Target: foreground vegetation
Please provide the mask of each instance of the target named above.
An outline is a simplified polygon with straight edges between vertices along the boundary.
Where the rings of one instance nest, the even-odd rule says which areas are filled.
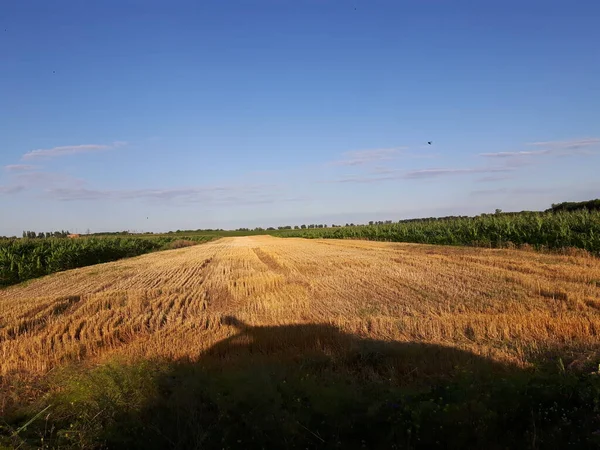
[[[173,248],[175,242],[180,241],[175,247],[186,241],[198,243],[210,240],[211,236],[193,236],[185,239],[172,237],[142,238],[133,237],[125,238],[91,238],[69,239],[60,238],[0,240],[0,287],[19,283],[30,279],[57,272],[117,260],[123,258],[135,256],[162,249]]]
[[[600,428],[600,259],[583,253],[567,255],[547,253],[345,240],[323,241],[261,237],[225,238],[205,245],[61,273],[0,291],[0,442],[10,448],[426,448],[597,448]]]
[[[274,448],[293,449],[364,448],[417,449],[596,448],[600,443],[600,375],[580,373],[565,369],[561,360],[526,371],[500,365],[459,350],[436,345],[390,343],[357,339],[343,334],[330,326],[250,327],[234,338],[218,343],[198,361],[143,360],[134,363],[116,360],[92,369],[65,369],[52,376],[48,385],[53,393],[11,417],[5,444],[23,448],[48,448],[181,449],[196,448],[219,449],[253,449]],[[253,343],[234,343],[246,334],[254,337]]]
[[[514,246],[529,245],[539,249],[543,248],[558,249],[573,247],[583,249],[595,253],[600,253],[600,211],[579,210],[571,212],[543,213],[528,212],[520,213],[502,213],[469,217],[413,220],[351,227],[322,228],[286,231],[277,235],[283,237],[324,238],[343,239],[363,239],[394,242],[406,242],[442,245],[461,245],[500,248]]]

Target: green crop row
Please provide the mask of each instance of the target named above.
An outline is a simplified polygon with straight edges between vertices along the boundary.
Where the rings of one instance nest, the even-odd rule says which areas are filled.
[[[182,237],[139,238],[123,237],[110,238],[48,239],[24,239],[0,240],[0,286],[6,286],[18,283],[30,279],[57,272],[117,260],[167,248],[175,241],[180,241]],[[200,243],[211,240],[212,236],[192,236],[185,239]]]
[[[512,245],[530,245],[536,248],[547,248],[556,249],[573,247],[587,250],[594,253],[600,253],[600,211],[581,210],[572,212],[544,213],[527,212],[515,214],[506,214],[502,213],[472,217],[465,217],[438,219],[426,219],[419,221],[404,221],[386,224],[287,231],[277,235],[284,237],[351,239],[361,239],[396,242],[405,242],[444,245],[461,245],[491,247],[504,247]]]

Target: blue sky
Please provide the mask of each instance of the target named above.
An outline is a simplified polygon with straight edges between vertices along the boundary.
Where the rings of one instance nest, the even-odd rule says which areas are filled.
[[[428,216],[546,208],[555,202],[600,198],[600,4],[596,1],[472,1],[282,0],[170,2],[108,0],[101,2],[33,1],[1,2],[0,16],[0,235],[20,234],[22,230],[159,231],[216,227],[264,226],[309,223],[340,223]]]

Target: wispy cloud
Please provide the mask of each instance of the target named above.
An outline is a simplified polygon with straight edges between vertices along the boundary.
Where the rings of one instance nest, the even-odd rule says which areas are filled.
[[[490,176],[485,176],[477,179],[474,181],[481,183],[489,182],[502,181],[509,180],[515,178],[511,175],[488,175]]]
[[[523,187],[521,188],[503,188],[491,189],[475,190],[471,192],[471,195],[477,196],[496,195],[504,194],[517,195],[533,195],[546,194],[554,192],[559,192],[562,190],[558,188],[546,187],[535,188],[527,187]]]
[[[5,166],[5,170],[11,173],[12,184],[8,186],[0,186],[0,193],[7,194],[12,194],[28,190],[34,190],[60,188],[75,188],[85,185],[85,181],[64,173],[50,172],[35,170],[38,167],[30,165],[12,165]]]
[[[225,203],[232,202],[236,203],[267,202],[281,199],[281,190],[272,185],[251,185],[247,186],[217,186],[162,189],[145,189],[113,190],[91,189],[84,187],[65,187],[46,189],[47,194],[52,198],[61,201],[102,200],[149,200],[169,202],[176,201],[187,203]]]
[[[528,143],[527,145],[542,148],[538,150],[512,151],[506,152],[481,153],[479,156],[490,158],[519,159],[538,156],[551,155],[561,156],[577,154],[577,155],[588,154],[587,149],[596,147],[600,147],[600,138],[587,138],[568,141],[553,141]]]
[[[4,195],[15,194],[21,192],[26,189],[25,188],[25,187],[20,185],[17,185],[13,186],[0,186],[0,194],[6,194]]]
[[[93,188],[84,180],[65,173],[34,170],[15,171],[12,176],[13,180],[18,187],[2,187],[1,193],[11,193],[27,189],[45,193],[46,198],[61,201],[84,201],[107,200],[115,201],[144,200],[162,202],[195,203],[205,203],[218,204],[223,203],[234,204],[247,204],[270,203],[278,201],[298,201],[294,198],[287,198],[285,191],[282,187],[271,183],[242,183],[207,186],[192,186],[168,188],[114,189]]]
[[[54,188],[46,190],[53,198],[63,201],[112,199],[113,200],[147,199],[166,200],[171,200],[179,198],[194,199],[198,199],[212,192],[219,192],[222,188],[189,188],[167,189],[149,189],[127,190],[112,190],[90,189],[83,187],[78,187],[74,188]]]
[[[37,166],[32,165],[20,164],[16,164],[14,165],[5,165],[4,169],[9,172],[21,172],[26,171],[33,170],[37,168]]]
[[[515,169],[508,167],[484,167],[480,168],[436,168],[422,169],[410,171],[390,170],[379,172],[379,175],[373,176],[351,176],[334,180],[335,183],[373,183],[394,180],[399,180],[403,179],[410,180],[427,179],[448,176],[457,176],[461,175],[507,173],[511,172]]]
[[[521,151],[505,152],[483,153],[479,154],[479,156],[491,158],[509,158],[534,156],[543,155],[551,153],[551,150],[541,150],[537,151]]]
[[[113,149],[126,145],[128,143],[121,141],[117,141],[110,144],[88,144],[65,146],[61,146],[48,149],[41,149],[33,150],[23,155],[22,159],[24,160],[43,159],[52,158],[76,154],[87,153]]]
[[[347,177],[334,180],[330,181],[325,181],[325,183],[329,182],[334,183],[347,183],[352,184],[357,183],[355,184],[368,183],[374,183],[396,179],[400,178],[396,176],[382,176],[378,177],[360,176],[354,176],[352,177]]]
[[[394,148],[375,149],[367,150],[353,151],[344,153],[342,159],[330,163],[330,165],[343,166],[357,166],[375,163],[382,161],[394,160],[402,150],[406,149],[406,147],[396,147]]]
[[[466,175],[475,174],[498,173],[505,173],[510,172],[514,169],[506,167],[490,167],[486,168],[437,168],[416,170],[405,173],[403,178],[412,179],[416,179],[431,178],[443,176]]]
[[[567,150],[578,149],[587,147],[600,145],[600,138],[585,138],[583,139],[579,139],[567,141],[555,141],[537,142],[529,143],[528,145],[558,149]]]
[[[36,187],[40,188],[59,187],[75,187],[82,186],[86,183],[83,179],[77,178],[67,174],[54,172],[36,171],[28,171],[15,174],[15,179],[19,181],[19,183],[27,188],[32,188]]]
[[[379,166],[378,166],[369,171],[370,173],[378,175],[386,175],[398,173],[398,169],[394,168]]]

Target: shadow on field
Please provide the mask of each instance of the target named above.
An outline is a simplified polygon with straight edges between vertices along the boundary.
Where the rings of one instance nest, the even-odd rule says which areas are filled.
[[[438,448],[596,448],[600,399],[600,377],[572,375],[556,370],[552,374],[527,372],[493,362],[467,352],[441,346],[412,343],[393,343],[361,339],[327,325],[249,326],[231,316],[222,321],[238,330],[234,336],[216,344],[197,361],[160,362],[148,361],[132,364],[110,364],[70,378],[62,384],[63,390],[54,397],[51,419],[30,432],[32,437],[44,427],[46,442],[76,448],[213,449]]]

